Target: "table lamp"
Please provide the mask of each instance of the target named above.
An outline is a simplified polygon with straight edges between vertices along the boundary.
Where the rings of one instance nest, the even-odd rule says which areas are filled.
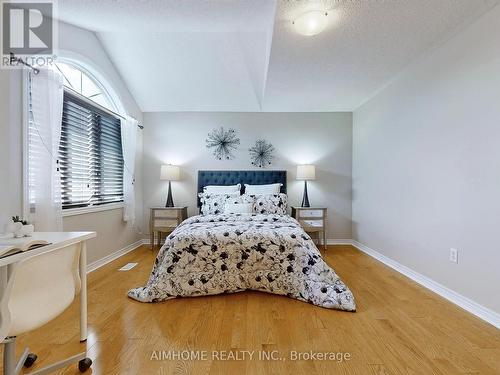
[[[171,190],[171,181],[178,181],[180,178],[180,169],[178,166],[170,165],[162,165],[161,168],[160,179],[163,180],[168,180],[168,190],[167,199],[165,207],[174,207],[174,205]]]
[[[298,165],[297,168],[296,180],[304,180],[304,189],[303,198],[302,202],[301,207],[310,207],[308,196],[307,187],[307,181],[310,180],[315,180],[315,166],[313,165]]]

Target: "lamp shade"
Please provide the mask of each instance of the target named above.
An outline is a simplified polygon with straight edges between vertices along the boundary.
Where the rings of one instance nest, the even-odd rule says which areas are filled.
[[[180,169],[178,166],[170,165],[162,165],[161,168],[160,180],[176,181],[180,179]]]
[[[297,165],[297,170],[296,179],[299,180],[314,180],[315,178],[315,166],[313,165],[299,165],[298,167]]]

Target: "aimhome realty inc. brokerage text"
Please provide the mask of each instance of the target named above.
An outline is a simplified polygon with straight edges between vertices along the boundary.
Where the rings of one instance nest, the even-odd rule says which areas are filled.
[[[222,351],[192,350],[169,351],[157,350],[153,350],[150,356],[150,360],[155,361],[175,361],[179,360],[186,361],[274,361],[327,361],[344,362],[352,359],[351,354],[347,352],[332,352],[310,351],[297,351],[291,350],[285,353],[275,350],[271,351],[263,350],[240,350]]]

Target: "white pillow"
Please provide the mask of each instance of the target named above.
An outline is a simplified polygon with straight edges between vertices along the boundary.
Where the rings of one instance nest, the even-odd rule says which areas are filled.
[[[219,194],[231,194],[236,193],[240,194],[241,190],[241,184],[237,184],[235,185],[213,185],[205,186],[203,190],[204,193]]]
[[[224,213],[227,214],[249,214],[253,212],[253,204],[251,203],[226,203]]]
[[[280,189],[282,185],[281,183],[275,183],[275,184],[253,185],[251,185],[245,184],[245,194],[252,195],[272,194],[276,194],[280,193]]]

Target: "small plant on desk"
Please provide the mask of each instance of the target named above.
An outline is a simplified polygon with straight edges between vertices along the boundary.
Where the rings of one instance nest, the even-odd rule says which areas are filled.
[[[14,237],[18,238],[19,237],[28,237],[32,235],[34,231],[34,225],[30,224],[25,220],[21,219],[18,215],[12,217],[12,222],[8,225],[7,230],[8,233],[13,233]]]
[[[20,218],[19,215],[15,215],[17,216],[12,216],[12,221],[15,223],[19,222],[20,223],[23,225],[28,225],[28,222],[27,221]]]

